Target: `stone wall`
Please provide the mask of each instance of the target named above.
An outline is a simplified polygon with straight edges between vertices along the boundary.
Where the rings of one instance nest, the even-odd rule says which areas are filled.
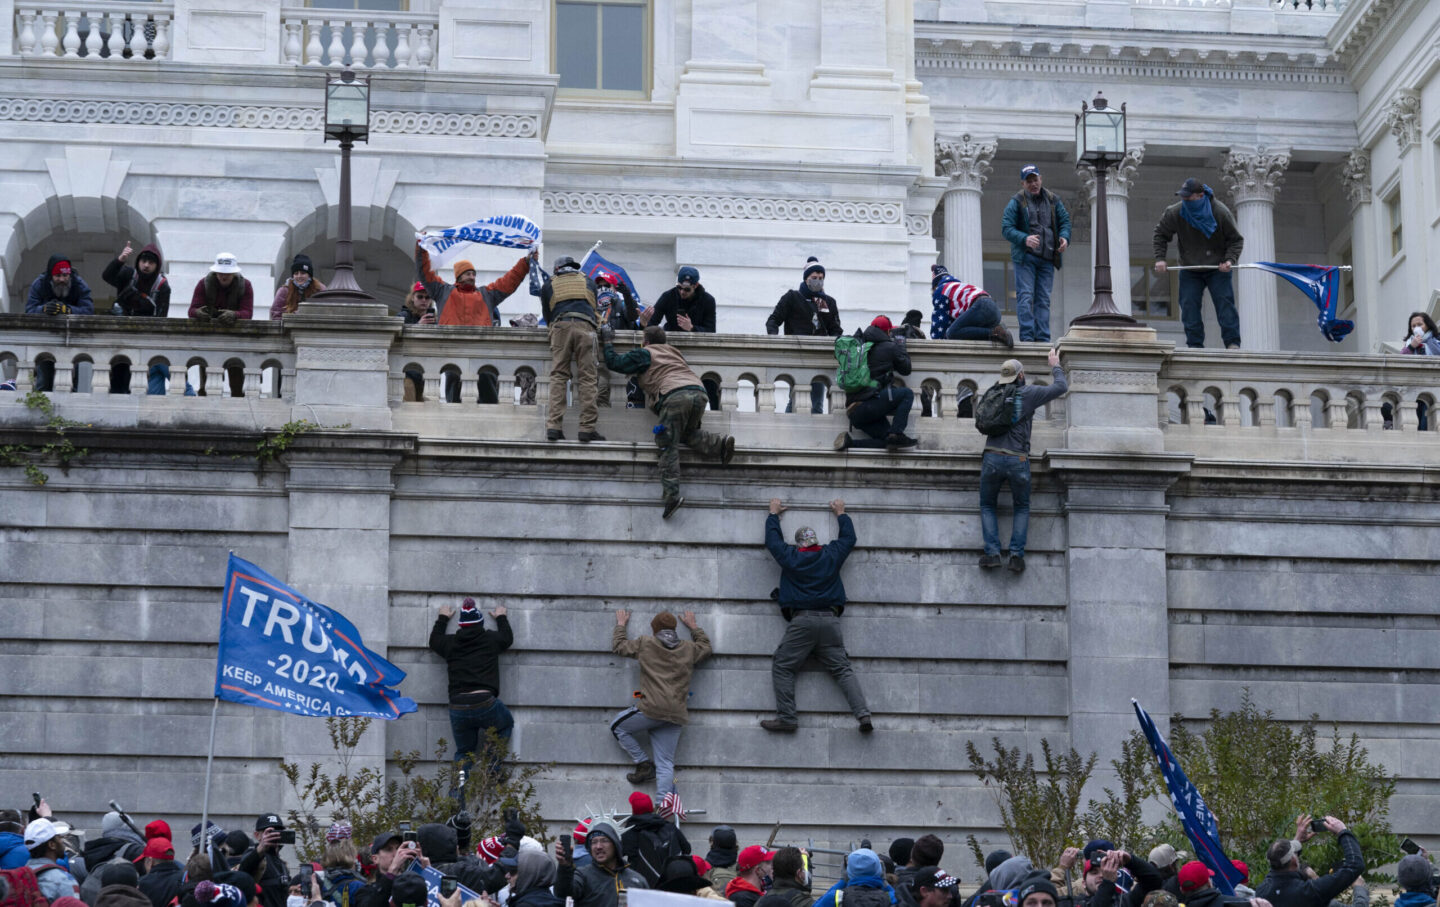
[[[1393,824],[1421,839],[1436,835],[1433,709],[1426,684],[1438,669],[1431,601],[1437,433],[1415,431],[1413,403],[1430,399],[1424,364],[1388,358],[1185,352],[1136,334],[1073,331],[1059,344],[1073,390],[1035,425],[1035,487],[1026,574],[979,571],[978,433],[954,416],[953,387],[990,381],[1002,354],[968,344],[915,342],[912,385],[939,384],[945,417],[918,420],[922,448],[905,456],[829,450],[842,416],[774,413],[774,375],[808,376],[828,355],[822,341],[729,336],[683,342],[696,370],[719,375],[726,408],[706,420],[741,437],[741,452],[728,469],[683,458],[687,506],[662,523],[647,412],[602,410],[603,444],[536,444],[544,407],[475,405],[399,401],[399,368],[424,352],[431,362],[543,367],[543,339],[512,331],[403,329],[357,311],[337,320],[307,314],[227,336],[167,324],[140,337],[106,333],[96,320],[0,316],[0,361],[13,356],[25,385],[35,356],[91,356],[100,368],[117,349],[217,357],[262,347],[294,367],[278,398],[161,396],[53,393],[59,413],[93,424],[76,437],[91,453],[37,488],[15,468],[0,469],[0,787],[15,804],[35,789],[91,827],[109,799],[188,827],[200,810],[220,582],[230,549],[349,615],[370,645],[410,673],[403,687],[422,710],[371,734],[362,762],[448,738],[443,667],[424,645],[436,608],[468,594],[511,610],[517,645],[505,661],[502,696],[515,712],[520,757],[556,763],[539,788],[553,832],[588,806],[621,807],[630,788],[606,719],[629,702],[637,674],[607,650],[614,609],[634,610],[637,633],[657,609],[694,610],[718,652],[695,676],[691,725],[681,742],[679,783],[687,805],[709,811],[694,833],[723,820],[754,840],[783,820],[779,840],[838,844],[934,830],[959,854],[967,832],[1001,840],[993,799],[966,768],[964,745],[994,738],[1038,752],[1040,740],[1116,757],[1134,695],[1158,718],[1234,708],[1245,688],[1283,720],[1337,720],[1401,778]],[[767,499],[792,503],[782,525],[835,533],[825,502],[845,497],[861,541],[845,569],[847,638],[876,718],[876,734],[862,738],[828,676],[808,670],[799,686],[801,732],[777,738],[755,726],[770,710],[769,655],[784,626],[768,596],[778,572],[760,545]],[[328,750],[321,723],[228,704],[221,708],[212,808],[226,825],[290,803],[277,760],[322,758]],[[279,460],[262,466],[252,456],[261,433],[315,413],[302,399],[316,387],[334,388],[335,404]],[[0,443],[38,442],[37,419],[15,400],[0,403]],[[1403,405],[1399,431],[1380,428],[1378,402],[1388,393]],[[754,377],[757,412],[741,412],[742,374]],[[1038,379],[1045,350],[1024,345],[1016,351]],[[1181,395],[1172,424],[1165,393]],[[1324,395],[1319,422],[1305,402]]]

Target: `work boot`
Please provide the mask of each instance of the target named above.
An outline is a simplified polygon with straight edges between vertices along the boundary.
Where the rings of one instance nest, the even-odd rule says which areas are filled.
[[[848,431],[839,433],[834,442],[834,449],[837,451],[844,451],[850,448],[851,444],[851,439]]]
[[[566,440],[562,429],[548,429],[546,433],[546,440],[552,442]]]
[[[727,436],[723,439],[720,459],[721,465],[728,465],[733,458],[735,451],[735,440],[733,436]]]
[[[656,777],[656,769],[654,761],[646,760],[636,764],[634,770],[626,774],[626,779],[632,784],[637,785]]]
[[[1002,324],[998,324],[990,331],[990,337],[991,341],[1002,344],[1009,349],[1013,349],[1014,345],[1014,341],[1012,336],[1008,330]]]
[[[999,554],[982,554],[978,563],[981,568],[997,568],[1001,566],[1003,562]]]
[[[662,518],[667,519],[677,510],[683,505],[685,500],[683,496],[678,496],[675,498],[665,502]]]
[[[1007,566],[1012,573],[1019,574],[1023,573],[1025,569],[1025,560],[1023,555],[1016,554],[1012,554],[1009,559]]]
[[[858,729],[861,734],[869,734],[873,732],[874,728],[871,720],[871,716],[867,715],[858,719]]]
[[[760,726],[764,729],[768,731],[783,733],[794,733],[798,728],[798,724],[786,722],[776,718],[765,719],[760,722]]]
[[[581,431],[578,436],[578,440],[582,443],[588,443],[594,441],[605,441],[606,439],[597,431]]]
[[[918,445],[918,440],[902,434],[892,433],[886,436],[886,444],[887,450],[893,451],[906,448],[911,448]]]

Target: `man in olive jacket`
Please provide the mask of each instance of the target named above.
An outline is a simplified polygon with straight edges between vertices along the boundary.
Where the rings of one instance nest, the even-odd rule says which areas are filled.
[[[1156,226],[1153,238],[1154,272],[1163,275],[1167,270],[1166,256],[1170,239],[1176,238],[1179,249],[1179,261],[1182,266],[1207,266],[1200,270],[1179,271],[1178,293],[1187,346],[1197,348],[1204,347],[1204,326],[1202,316],[1203,294],[1208,288],[1225,347],[1238,349],[1241,345],[1240,328],[1232,281],[1232,266],[1238,262],[1244,242],[1229,208],[1213,197],[1213,190],[1198,179],[1189,177],[1176,193],[1182,200],[1166,208]]]
[[[636,705],[626,709],[611,721],[610,730],[635,763],[635,769],[625,776],[634,785],[655,778],[659,797],[674,792],[674,757],[683,726],[688,722],[687,702],[694,667],[710,655],[712,650],[708,635],[698,627],[694,612],[684,612],[680,619],[689,630],[692,641],[678,637],[676,617],[669,612],[660,612],[651,622],[652,635],[631,640],[626,631],[631,612],[618,610],[612,638],[612,650],[618,655],[637,659],[641,672],[640,689],[635,693]],[[647,732],[654,752],[653,759],[634,737],[639,732]]]

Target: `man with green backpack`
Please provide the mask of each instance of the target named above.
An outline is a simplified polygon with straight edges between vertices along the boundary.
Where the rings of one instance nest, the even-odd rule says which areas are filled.
[[[853,336],[836,338],[837,384],[846,394],[846,411],[850,425],[867,436],[859,439],[852,438],[848,430],[837,436],[834,447],[838,452],[853,448],[885,448],[892,451],[916,446],[919,441],[904,434],[914,399],[914,392],[906,387],[892,385],[892,376],[911,374],[911,362],[903,338],[891,338],[891,321],[886,316],[878,316],[865,328]]]
[[[1002,565],[996,509],[1001,482],[1009,483],[1014,509],[1008,566],[1013,573],[1022,573],[1025,568],[1024,556],[1028,527],[1031,478],[1029,461],[1031,432],[1034,413],[1040,406],[1063,395],[1069,389],[1056,349],[1051,349],[1048,360],[1052,370],[1052,383],[1048,386],[1026,386],[1023,364],[1013,358],[1002,363],[999,381],[986,390],[974,407],[976,428],[986,435],[980,480],[980,507],[984,549],[978,565],[983,568],[996,568]]]

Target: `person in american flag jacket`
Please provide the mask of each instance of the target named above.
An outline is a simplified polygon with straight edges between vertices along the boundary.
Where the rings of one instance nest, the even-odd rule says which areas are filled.
[[[993,299],[984,289],[961,281],[949,273],[943,265],[932,265],[932,300],[931,339],[937,339],[993,341],[1012,349],[1014,344],[1011,334],[1001,323],[999,308]]]

